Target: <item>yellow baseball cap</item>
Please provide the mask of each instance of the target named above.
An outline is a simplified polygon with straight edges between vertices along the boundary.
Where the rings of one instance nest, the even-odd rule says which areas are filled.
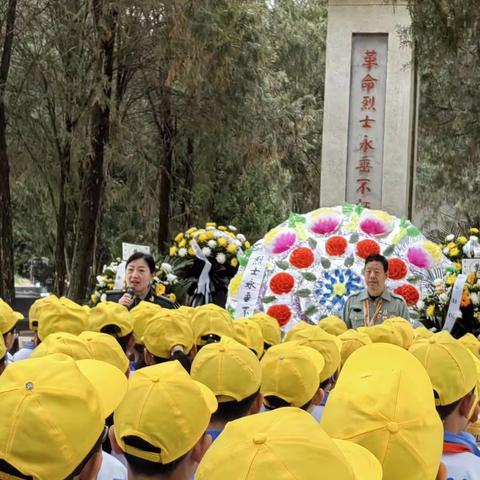
[[[0,332],[2,335],[5,334],[14,328],[18,320],[25,318],[21,313],[15,311],[4,301],[0,298]]]
[[[205,344],[205,340],[201,338],[210,335],[215,335],[219,337],[226,336],[234,338],[235,334],[233,326],[233,320],[227,311],[219,307],[210,304],[196,308],[195,313],[192,318],[191,323],[194,335],[195,344],[200,345]]]
[[[382,323],[385,325],[391,325],[399,332],[402,339],[402,347],[408,350],[413,343],[415,335],[413,327],[411,323],[407,320],[401,317],[392,317],[387,319]]]
[[[34,331],[38,329],[39,310],[49,303],[59,301],[58,297],[53,294],[46,297],[42,297],[34,301],[29,310],[28,321],[29,319],[29,328]]]
[[[252,395],[260,389],[261,381],[261,369],[259,361],[255,355],[250,349],[234,340],[227,341],[228,337],[222,337],[222,342],[205,345],[195,357],[192,363],[191,375],[193,379],[207,386],[214,394],[219,402],[240,401]]]
[[[190,451],[205,433],[210,421],[211,415],[217,408],[217,400],[211,391],[202,384],[193,380],[177,360],[139,369],[130,379],[128,392],[114,414],[114,432],[117,441],[123,451],[136,457],[153,462],[168,464]],[[145,451],[128,444],[124,439],[131,436],[138,437],[157,448],[157,452]]]
[[[415,341],[422,338],[428,338],[434,335],[433,331],[426,329],[428,328],[421,326],[423,327],[418,327],[414,329],[414,341]]]
[[[403,339],[401,333],[393,325],[389,324],[382,323],[382,324],[375,325],[367,327],[359,327],[358,330],[360,332],[368,335],[373,343],[386,343],[399,346],[403,348]]]
[[[91,308],[89,314],[89,322],[90,330],[98,332],[101,332],[102,328],[108,325],[116,325],[120,330],[119,337],[124,337],[130,334],[133,330],[133,322],[130,313],[127,308],[122,305],[115,302],[108,301],[98,303],[95,307]]]
[[[104,428],[105,420],[113,411],[121,400],[127,389],[127,378],[114,367],[105,363],[92,360],[83,360],[76,362],[71,358],[61,353],[40,358],[28,359],[9,365],[0,378],[0,458],[26,476],[41,480],[64,479],[71,475],[86,457],[100,438]],[[15,478],[15,476],[6,476],[0,473],[0,478]]]
[[[338,317],[334,316],[329,316],[324,318],[319,321],[318,326],[328,333],[337,336],[345,332],[348,328],[344,321]]]
[[[320,386],[320,376],[324,366],[323,357],[314,349],[291,341],[271,347],[265,354],[261,361],[262,375],[261,391],[264,397],[264,404],[269,407],[268,396],[274,396],[280,398],[292,406],[303,407],[313,399]]]
[[[52,300],[48,302],[43,302],[41,307],[37,308],[38,332],[38,336],[41,341],[44,341],[50,333],[65,332],[77,335],[87,329],[88,324],[87,320],[88,316],[87,312],[79,305],[62,297],[58,301]]]
[[[152,354],[158,357],[166,359],[171,357],[172,347],[179,346],[183,347],[183,351],[186,355],[190,352],[194,344],[193,339],[193,332],[189,324],[184,321],[181,315],[172,310],[162,309],[159,313],[155,315],[147,325],[142,340],[147,350]]]
[[[349,357],[344,366],[335,387],[331,392],[322,416],[321,425],[329,435],[336,438],[354,442],[366,448],[376,456],[383,466],[384,478],[391,480],[417,480],[434,479],[439,469],[443,446],[443,425],[436,410],[431,383],[425,370],[417,359],[403,348],[391,344],[375,343],[360,348]]]
[[[277,320],[269,315],[265,313],[261,312],[257,312],[249,317],[249,319],[254,321],[260,325],[265,343],[271,346],[279,344],[281,341],[281,330]]]
[[[29,358],[40,358],[52,354],[59,353],[67,355],[75,360],[90,359],[92,358],[91,354],[84,340],[80,337],[67,332],[57,332],[51,334],[41,343],[35,348]]]
[[[196,310],[195,307],[185,306],[186,305],[181,305],[176,311],[180,313],[181,313],[190,323]]]
[[[110,335],[102,333],[89,331],[85,331],[80,334],[79,337],[84,343],[89,352],[92,359],[106,362],[118,368],[122,373],[126,373],[129,369],[129,361],[117,340]]]
[[[146,326],[154,316],[162,310],[162,307],[154,303],[142,301],[136,306],[130,310],[130,317],[132,321],[133,325],[134,332],[137,339],[137,343],[141,343],[141,339],[144,334]]]
[[[338,336],[338,337],[341,342],[341,364],[343,365],[350,355],[355,351],[364,346],[372,343],[370,337],[366,334],[353,329],[349,329],[343,333]]]
[[[310,414],[297,408],[287,407],[242,418],[228,423],[222,433],[207,451],[199,466],[195,476],[196,480],[242,480],[289,479],[316,480],[320,478],[335,480],[382,480],[382,469],[380,463],[368,450],[350,442],[334,440],[327,435]]]
[[[312,327],[312,325],[305,322],[304,321],[300,321],[287,332],[284,338],[284,341],[287,342],[293,340],[295,336],[298,331]]]
[[[258,358],[261,358],[264,352],[264,339],[260,325],[252,320],[244,318],[239,318],[233,322],[234,330],[235,334],[234,339],[254,352]]]
[[[477,359],[480,359],[480,343],[478,339],[472,334],[471,333],[467,333],[458,340],[469,350],[474,354]]]
[[[475,362],[467,349],[459,341],[454,339],[448,332],[444,331],[434,335],[430,338],[419,340],[412,345],[410,351],[421,363],[425,368],[431,380],[433,388],[437,395],[436,404],[442,406],[449,405],[462,398],[469,393],[476,387],[477,381],[477,374]]]
[[[330,378],[337,372],[340,367],[341,361],[341,342],[337,336],[329,334],[319,327],[306,324],[306,326],[295,331],[295,333],[291,336],[291,340],[312,348],[319,352],[322,356],[324,360],[324,367],[321,376],[321,382],[323,382]]]

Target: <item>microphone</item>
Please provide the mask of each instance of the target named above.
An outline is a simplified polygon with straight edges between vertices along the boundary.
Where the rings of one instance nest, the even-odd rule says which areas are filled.
[[[126,290],[125,294],[129,295],[132,299],[134,299],[136,295],[134,289],[132,287],[128,287]]]

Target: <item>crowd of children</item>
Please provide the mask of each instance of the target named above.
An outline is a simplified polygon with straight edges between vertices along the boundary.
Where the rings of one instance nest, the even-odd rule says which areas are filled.
[[[480,450],[477,446],[480,376],[480,342],[470,334],[457,341],[448,332],[432,333],[401,318],[392,318],[379,325],[351,330],[337,317],[327,317],[314,326],[300,321],[283,336],[276,320],[260,312],[248,318],[233,320],[227,311],[215,305],[169,309],[143,301],[131,310],[117,303],[104,302],[90,309],[53,295],[34,302],[29,313],[30,328],[35,331],[35,341],[12,356],[9,352],[15,339],[16,325],[21,316],[0,300],[0,479],[65,480],[136,480],[153,479],[188,480],[319,480],[473,480],[480,479]]]

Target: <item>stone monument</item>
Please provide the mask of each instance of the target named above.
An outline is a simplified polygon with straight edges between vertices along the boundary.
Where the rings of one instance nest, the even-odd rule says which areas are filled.
[[[320,202],[322,206],[338,205],[344,202],[361,203],[370,208],[383,209],[397,216],[413,216],[414,202],[416,108],[417,100],[416,77],[412,64],[412,49],[404,42],[403,31],[409,27],[411,20],[405,1],[392,2],[381,0],[330,0],[327,37],[325,93]]]

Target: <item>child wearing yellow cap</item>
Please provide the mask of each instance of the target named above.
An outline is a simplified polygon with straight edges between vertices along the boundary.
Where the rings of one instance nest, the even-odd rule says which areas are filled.
[[[449,479],[455,480],[474,479],[480,479],[480,450],[477,446],[474,437],[466,431],[478,403],[478,382],[479,378],[474,356],[459,341],[455,339],[447,332],[441,332],[429,338],[420,340],[413,344],[410,351],[424,366],[428,373],[433,387],[438,412],[443,422],[444,430],[444,444],[442,461],[446,465]]]
[[[442,424],[435,408],[434,397],[429,376],[418,360],[406,350],[394,345],[382,343],[372,343],[355,350],[347,360],[326,405],[320,425],[334,438],[352,441],[370,450],[383,465],[383,480],[434,480],[439,472],[442,452]]]
[[[0,299],[0,333],[2,334],[4,343],[7,351],[6,356],[7,361],[10,362],[14,359],[8,352],[12,347],[16,337],[15,332],[17,321],[24,318],[22,314],[13,310],[7,303]]]
[[[108,301],[106,302],[101,302],[89,310],[89,329],[96,332],[106,333],[114,337],[118,342],[127,356],[130,357],[133,353],[134,346],[136,342],[135,335],[133,329],[133,322],[131,314],[127,308],[120,304],[115,302]]]
[[[199,351],[205,344],[218,342],[224,335],[234,339],[235,333],[232,318],[228,312],[220,307],[211,304],[207,304],[196,308],[191,320],[191,326],[193,330],[195,344]]]
[[[380,463],[368,450],[352,442],[335,440],[329,437],[309,414],[297,408],[287,407],[264,413],[249,416],[229,423],[216,442],[210,447],[199,466],[195,478],[199,480],[251,480],[288,479],[315,480],[319,479],[338,480],[382,480],[382,469]]]
[[[322,380],[321,374],[324,368],[324,358],[314,349],[292,341],[277,345],[269,349],[261,360],[262,374],[261,392],[264,397],[263,403],[267,410],[290,406],[299,408],[311,412],[316,405],[320,405],[324,392],[320,385]]]
[[[259,359],[263,356],[264,350],[264,339],[260,325],[251,319],[240,318],[233,321],[235,335],[234,339],[251,350]]]
[[[37,480],[72,479],[95,480],[102,462],[101,445],[108,431],[104,421],[118,405],[127,389],[127,379],[118,369],[104,362],[89,360],[75,361],[66,355],[56,354],[34,359],[29,359],[10,365],[0,377],[0,479],[31,478]]]
[[[192,364],[191,375],[193,379],[206,385],[216,396],[218,403],[218,409],[212,416],[208,431],[214,441],[218,437],[227,423],[247,415],[258,413],[261,407],[262,397],[260,393],[261,379],[261,369],[259,361],[251,350],[234,340],[224,337],[221,342],[205,345],[196,356]]]
[[[185,321],[182,315],[175,310],[163,309],[156,314],[146,326],[142,340],[145,347],[145,362],[147,366],[174,360],[178,360],[187,371],[190,372],[191,364],[195,352],[194,345],[193,332],[188,322]]]
[[[174,361],[146,367],[139,370],[130,378],[128,392],[114,414],[114,425],[110,430],[110,438],[115,449],[125,455],[129,469],[129,480],[146,479],[190,480],[198,463],[211,443],[211,437],[206,433],[212,414],[217,409],[217,401],[212,392],[202,384],[193,380],[178,362]]]
[[[259,324],[261,328],[264,341],[264,351],[268,350],[271,347],[280,343],[281,341],[281,330],[277,320],[263,312],[257,312],[248,318],[254,321]]]
[[[2,374],[5,369],[6,365],[6,356],[7,350],[4,342],[2,337],[0,337],[0,375]]]

